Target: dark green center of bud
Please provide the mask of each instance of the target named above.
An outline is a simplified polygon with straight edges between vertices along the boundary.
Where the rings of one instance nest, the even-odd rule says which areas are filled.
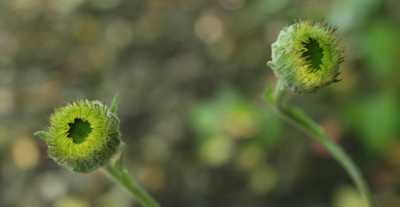
[[[303,53],[302,57],[305,57],[307,62],[308,62],[312,65],[310,65],[311,69],[311,72],[316,72],[314,71],[320,70],[320,65],[322,64],[323,50],[320,46],[317,41],[311,38],[309,38],[308,41],[302,43],[303,45],[307,50],[307,51]]]
[[[73,123],[69,123],[68,125],[69,125],[68,137],[72,139],[74,143],[78,144],[84,142],[89,135],[92,130],[90,123],[81,119],[75,119]]]

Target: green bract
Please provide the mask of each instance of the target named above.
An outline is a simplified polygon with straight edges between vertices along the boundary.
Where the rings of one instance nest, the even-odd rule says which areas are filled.
[[[108,162],[112,155],[114,155],[121,143],[120,139],[119,120],[115,114],[116,102],[115,96],[111,110],[104,104],[98,101],[80,100],[70,101],[66,106],[55,109],[55,113],[50,115],[49,119],[50,125],[45,131],[39,131],[35,133],[46,141],[48,148],[48,155],[60,164],[67,167],[74,172],[87,173],[103,165]]]
[[[283,87],[297,94],[312,94],[325,86],[338,81],[339,69],[339,64],[343,62],[345,57],[343,56],[344,48],[339,45],[338,36],[334,33],[338,28],[326,25],[322,26],[322,21],[316,25],[314,20],[306,19],[283,29],[280,33],[277,41],[272,44],[272,61],[267,63],[273,70],[276,76],[281,79],[284,83]]]

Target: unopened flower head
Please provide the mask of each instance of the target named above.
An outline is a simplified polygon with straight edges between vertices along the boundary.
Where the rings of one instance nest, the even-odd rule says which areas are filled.
[[[343,55],[345,49],[339,45],[338,34],[334,34],[338,27],[332,27],[327,24],[323,25],[323,19],[318,25],[314,20],[307,19],[285,28],[280,32],[278,39],[272,46],[272,60],[267,64],[273,69],[276,76],[281,79],[284,83],[283,87],[292,91],[298,94],[312,94],[325,86],[338,81],[339,69],[339,64],[343,62],[345,58]]]
[[[78,100],[68,102],[66,106],[55,109],[55,113],[50,115],[49,119],[50,125],[45,131],[39,131],[35,133],[46,141],[48,148],[48,155],[60,164],[67,167],[74,172],[87,173],[107,163],[117,150],[120,144],[119,120],[115,114],[116,102],[115,96],[111,110],[104,104],[98,101]]]

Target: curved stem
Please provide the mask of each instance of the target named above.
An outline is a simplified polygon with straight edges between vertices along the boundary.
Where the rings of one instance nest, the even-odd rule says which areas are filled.
[[[160,204],[151,197],[149,193],[142,188],[128,173],[127,169],[123,168],[119,165],[117,164],[113,164],[109,162],[109,163],[104,166],[101,168],[105,174],[106,174],[116,182],[122,186],[132,194],[142,206],[147,207],[161,207]]]
[[[285,91],[282,87],[283,83],[279,80],[272,96],[268,100],[272,106],[273,109],[280,117],[312,138],[320,144],[339,162],[349,175],[352,179],[356,185],[362,196],[368,205],[368,207],[376,207],[376,204],[370,191],[360,171],[352,160],[343,149],[339,145],[334,142],[325,134],[323,130],[319,125],[309,118],[300,110],[296,108],[290,106],[284,102]]]

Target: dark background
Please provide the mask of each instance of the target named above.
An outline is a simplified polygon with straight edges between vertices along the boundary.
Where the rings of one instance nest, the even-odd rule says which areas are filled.
[[[332,85],[311,96],[291,96],[291,103],[300,107],[315,120],[322,125],[330,137],[341,144],[359,166],[382,207],[400,207],[400,93],[400,0],[306,0],[302,1],[284,0],[1,0],[0,5],[0,207],[35,207],[125,207],[138,206],[130,196],[109,180],[99,171],[84,175],[72,173],[57,164],[47,156],[45,142],[32,134],[48,124],[46,116],[66,101],[83,98],[110,103],[115,93],[119,94],[118,114],[121,121],[121,129],[126,146],[125,165],[133,176],[165,207],[329,207],[363,207],[358,192],[344,170],[321,148],[300,132],[280,120],[260,97],[267,84],[276,84],[276,79],[265,63],[270,60],[270,45],[275,42],[281,28],[293,24],[295,19],[310,17],[319,21],[324,17],[326,22],[338,27],[348,58],[341,66],[341,82]]]

